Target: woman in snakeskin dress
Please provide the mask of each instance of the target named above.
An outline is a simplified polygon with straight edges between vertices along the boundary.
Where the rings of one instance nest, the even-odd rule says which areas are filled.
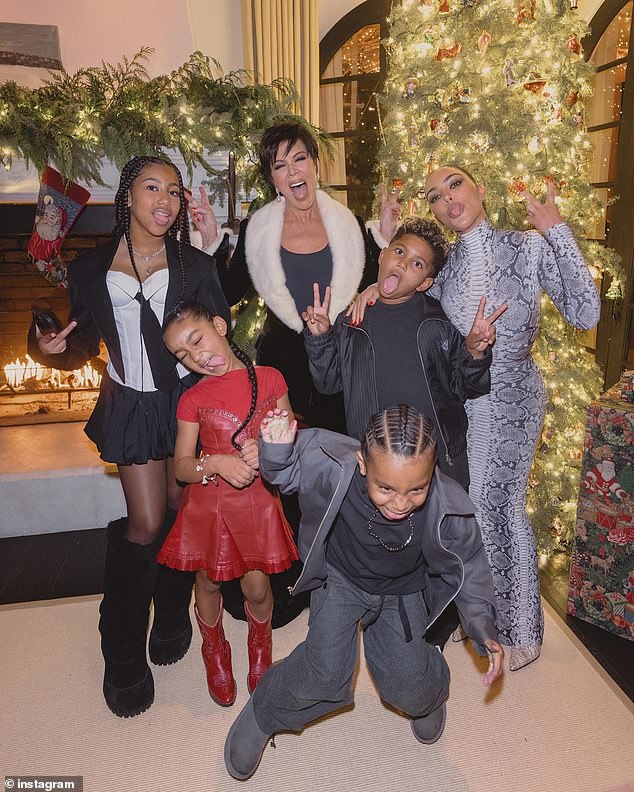
[[[590,329],[599,322],[600,302],[592,277],[568,226],[563,221],[555,203],[555,188],[551,179],[544,203],[524,191],[529,221],[539,233],[494,229],[488,221],[483,204],[485,192],[463,169],[448,165],[434,170],[427,178],[425,193],[432,212],[440,223],[460,236],[452,246],[448,260],[429,293],[440,300],[446,314],[463,335],[469,332],[470,319],[484,294],[489,312],[506,302],[509,308],[498,320],[489,394],[466,404],[469,419],[468,450],[471,483],[469,493],[474,502],[494,580],[500,640],[511,647],[509,668],[516,671],[539,657],[543,635],[543,614],[541,608],[535,538],[525,510],[528,478],[544,417],[546,401],[543,379],[530,353],[539,328],[541,291],[545,290],[565,319],[579,329]]]

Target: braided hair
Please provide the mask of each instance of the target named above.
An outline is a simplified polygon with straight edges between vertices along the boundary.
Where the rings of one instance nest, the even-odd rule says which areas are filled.
[[[115,198],[115,223],[113,235],[121,235],[125,237],[133,270],[139,282],[141,281],[134,258],[130,233],[130,219],[129,192],[136,179],[147,165],[152,164],[165,165],[173,169],[177,176],[179,191],[180,208],[175,221],[167,231],[166,235],[178,240],[178,255],[181,271],[181,292],[179,300],[183,297],[185,285],[185,268],[183,258],[182,245],[190,243],[190,233],[187,206],[181,174],[177,168],[166,158],[157,156],[136,156],[127,163],[121,171],[120,182]]]
[[[435,438],[432,422],[411,406],[402,404],[389,408],[371,417],[365,434],[361,442],[361,450],[365,459],[373,451],[393,454],[403,458],[413,458],[419,456],[429,449],[435,447]]]
[[[232,445],[239,451],[243,449],[237,441],[237,437],[249,423],[255,412],[258,394],[258,386],[255,368],[251,359],[244,350],[235,344],[228,338],[228,342],[232,352],[246,367],[251,387],[251,403],[247,416],[233,434],[231,438]],[[170,325],[177,321],[181,321],[186,318],[190,318],[212,322],[215,317],[206,307],[196,301],[190,301],[177,304],[164,318],[162,330],[164,334]]]

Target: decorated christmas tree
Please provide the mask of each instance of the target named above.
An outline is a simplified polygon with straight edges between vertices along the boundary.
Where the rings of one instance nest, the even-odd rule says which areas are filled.
[[[543,199],[547,177],[554,177],[560,211],[572,228],[597,279],[605,269],[612,275],[612,296],[618,295],[621,279],[617,257],[606,248],[585,239],[603,220],[603,209],[588,181],[591,146],[584,124],[584,101],[591,93],[592,66],[583,59],[581,41],[588,29],[570,0],[407,0],[394,4],[386,46],[389,64],[383,108],[384,145],[380,153],[380,176],[401,190],[409,214],[427,212],[422,191],[428,171],[446,162],[462,165],[487,187],[487,212],[495,227],[527,229],[525,205],[519,194],[524,188]],[[550,403],[532,474],[528,509],[543,553],[568,543],[573,533],[586,407],[600,392],[603,378],[581,335],[568,326],[547,297],[543,297],[541,333],[533,351],[545,379]]]

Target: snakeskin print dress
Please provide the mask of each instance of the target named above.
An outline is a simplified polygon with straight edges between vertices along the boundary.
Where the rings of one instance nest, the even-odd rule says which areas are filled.
[[[544,236],[536,232],[500,231],[485,221],[452,245],[448,261],[429,293],[441,300],[442,308],[463,335],[468,335],[482,295],[486,296],[485,316],[507,301],[509,308],[497,321],[497,337],[493,352],[490,394],[466,403],[469,424],[467,440],[471,483],[470,488],[494,581],[500,641],[510,646],[531,646],[542,643],[543,629],[535,539],[526,512],[528,478],[545,413],[546,400],[543,380],[530,352],[539,329],[541,289],[545,290],[566,320],[578,328],[589,329],[598,323],[600,302],[592,277],[568,226],[561,223],[549,229]]]

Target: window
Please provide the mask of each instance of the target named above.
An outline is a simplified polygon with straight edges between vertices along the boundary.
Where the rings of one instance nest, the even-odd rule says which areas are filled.
[[[380,121],[378,97],[383,88],[386,70],[381,40],[385,35],[385,2],[364,2],[340,20],[324,38],[320,47],[321,72],[320,87],[320,125],[334,137],[332,159],[322,152],[321,177],[333,189],[335,197],[357,214],[367,219],[371,216],[377,177],[376,168],[380,139]]]

